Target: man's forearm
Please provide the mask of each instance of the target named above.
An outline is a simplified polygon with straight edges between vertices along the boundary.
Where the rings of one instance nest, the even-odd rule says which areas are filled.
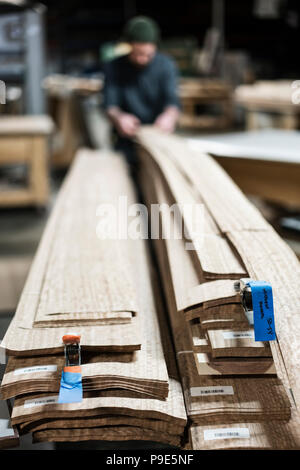
[[[178,107],[174,105],[170,105],[166,107],[163,112],[162,115],[166,117],[173,127],[174,128],[175,128],[178,120],[179,119],[180,111]]]

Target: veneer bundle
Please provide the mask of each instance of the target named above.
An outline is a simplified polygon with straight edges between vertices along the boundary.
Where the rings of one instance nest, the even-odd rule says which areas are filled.
[[[269,439],[270,434],[276,435],[285,429],[292,436],[299,418],[294,405],[300,400],[299,366],[299,353],[300,323],[296,319],[300,309],[300,296],[295,286],[300,278],[300,265],[296,257],[217,163],[208,155],[191,150],[182,137],[166,135],[150,127],[140,130],[137,140],[140,158],[140,183],[149,210],[154,203],[159,206],[177,204],[171,216],[164,210],[159,211],[160,236],[153,240],[168,307],[169,316],[188,415],[193,425],[191,432],[193,448],[225,448],[230,439],[225,436],[224,442],[210,433],[204,443],[203,431],[206,425],[217,424],[222,428],[237,423],[250,424],[250,441],[241,436],[244,448],[282,448],[300,446],[296,432],[291,440]],[[239,294],[235,288],[235,280],[244,277],[268,281],[273,288],[276,331],[276,341],[256,343],[253,330],[244,311]],[[190,210],[186,216],[185,205],[202,206],[202,212]],[[239,434],[228,447],[240,448]],[[263,430],[264,440],[257,441],[258,429]],[[223,244],[215,245],[216,236]],[[202,223],[197,225],[197,216]],[[182,236],[182,221],[185,230]]]
[[[141,345],[140,323],[130,258],[131,248],[125,239],[120,242],[112,237],[100,240],[101,234],[97,233],[98,226],[97,207],[108,202],[115,206],[118,200],[118,191],[128,197],[128,203],[134,202],[134,190],[129,182],[123,162],[117,158],[104,157],[100,169],[99,159],[84,152],[75,162],[63,185],[45,230],[28,277],[14,318],[4,338],[2,345],[10,355],[35,355],[61,353],[63,349],[61,338],[67,332],[76,332],[80,325],[82,346],[104,351],[128,352],[140,349]],[[109,183],[118,173],[119,177],[114,186]],[[109,228],[112,224],[108,214],[106,222]],[[122,323],[122,335],[119,331]]]
[[[250,422],[246,423],[242,421],[229,426],[225,424],[218,426],[214,425],[204,426],[192,426],[190,429],[190,439],[192,448],[206,450],[299,450],[300,442],[300,435],[299,431],[300,427],[299,415],[295,412],[289,422],[279,421]]]
[[[116,155],[82,150],[78,155],[58,198],[41,243],[14,320],[3,341],[10,355],[1,387],[2,398],[15,398],[11,421],[22,433],[32,432],[34,442],[53,441],[114,440],[150,440],[176,446],[181,445],[187,420],[181,384],[179,380],[170,337],[161,303],[159,290],[145,241],[118,237],[114,209],[118,210],[120,198],[127,198],[127,205],[136,203],[135,192],[124,161]],[[75,331],[81,335],[83,400],[78,403],[58,404],[60,380],[65,361],[61,335]],[[21,332],[24,338],[20,345]]]

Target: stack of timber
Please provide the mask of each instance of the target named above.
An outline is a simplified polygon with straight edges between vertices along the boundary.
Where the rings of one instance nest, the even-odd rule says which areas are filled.
[[[181,444],[187,420],[182,390],[160,300],[145,241],[118,237],[118,225],[113,217],[117,214],[120,197],[127,198],[128,205],[136,203],[135,192],[124,161],[114,154],[80,150],[61,190],[47,225],[23,292],[16,314],[2,343],[8,355],[8,362],[1,387],[2,399],[15,398],[10,422],[23,434],[31,432],[34,442],[53,441],[114,440],[148,440],[176,446]],[[77,403],[58,403],[60,380],[65,362],[62,339],[64,334],[81,334],[83,400]]]
[[[300,364],[299,357],[300,327],[300,297],[296,287],[300,279],[300,265],[295,255],[248,200],[221,167],[209,155],[191,150],[182,138],[163,134],[151,127],[144,127],[137,137],[140,160],[140,183],[148,206],[155,203],[160,208],[158,221],[151,216],[151,234],[160,233],[153,238],[168,307],[169,315],[188,416],[191,424],[190,433],[191,446],[195,449],[288,449],[300,448],[300,420],[296,405],[300,405]],[[273,288],[276,331],[276,341],[256,342],[239,297],[234,287],[236,280],[243,277],[268,281]],[[173,211],[165,209],[173,205]],[[197,218],[201,219],[201,225],[197,224]]]
[[[69,166],[80,147],[87,144],[88,139],[86,125],[82,111],[82,105],[84,98],[97,94],[101,91],[103,84],[102,79],[94,78],[76,77],[60,74],[52,74],[44,78],[42,85],[46,92],[48,99],[48,106],[49,112],[56,125],[56,131],[53,144],[53,154],[50,162],[57,168],[65,168]]]

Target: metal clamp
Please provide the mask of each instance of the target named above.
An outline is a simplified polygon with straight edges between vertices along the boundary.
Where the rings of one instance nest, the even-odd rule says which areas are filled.
[[[254,325],[253,309],[252,296],[251,287],[247,284],[252,281],[254,281],[250,278],[243,278],[235,282],[234,285],[235,290],[240,293],[242,306],[243,306],[245,313],[246,316],[250,325]]]
[[[80,366],[81,364],[81,351],[80,342],[81,336],[79,335],[74,335],[70,334],[68,335],[64,335],[62,339],[64,344],[65,356],[65,366]]]

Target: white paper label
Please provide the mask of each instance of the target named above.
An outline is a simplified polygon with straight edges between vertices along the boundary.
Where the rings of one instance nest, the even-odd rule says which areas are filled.
[[[252,330],[248,330],[250,331],[227,331],[223,332],[223,338],[228,340],[235,339],[244,339],[242,338],[249,339],[254,339],[254,331]]]
[[[197,353],[196,356],[199,363],[207,363],[209,362],[208,357],[206,353]]]
[[[11,428],[10,421],[9,419],[0,419],[0,437],[7,437],[14,436],[14,430]]]
[[[14,375],[18,375],[34,373],[39,372],[56,372],[57,370],[57,365],[42,365],[38,366],[35,366],[23,368],[19,368],[14,371]]]
[[[212,440],[225,439],[244,438],[248,438],[250,437],[250,433],[248,428],[225,428],[221,429],[222,428],[218,429],[204,430],[204,440]]]
[[[37,406],[52,404],[54,404],[58,403],[58,395],[54,396],[51,396],[29,400],[26,400],[24,404],[24,408],[31,408]]]
[[[212,395],[233,395],[234,391],[232,386],[211,386],[207,387],[193,387],[190,389],[190,393],[191,397],[209,396]]]

